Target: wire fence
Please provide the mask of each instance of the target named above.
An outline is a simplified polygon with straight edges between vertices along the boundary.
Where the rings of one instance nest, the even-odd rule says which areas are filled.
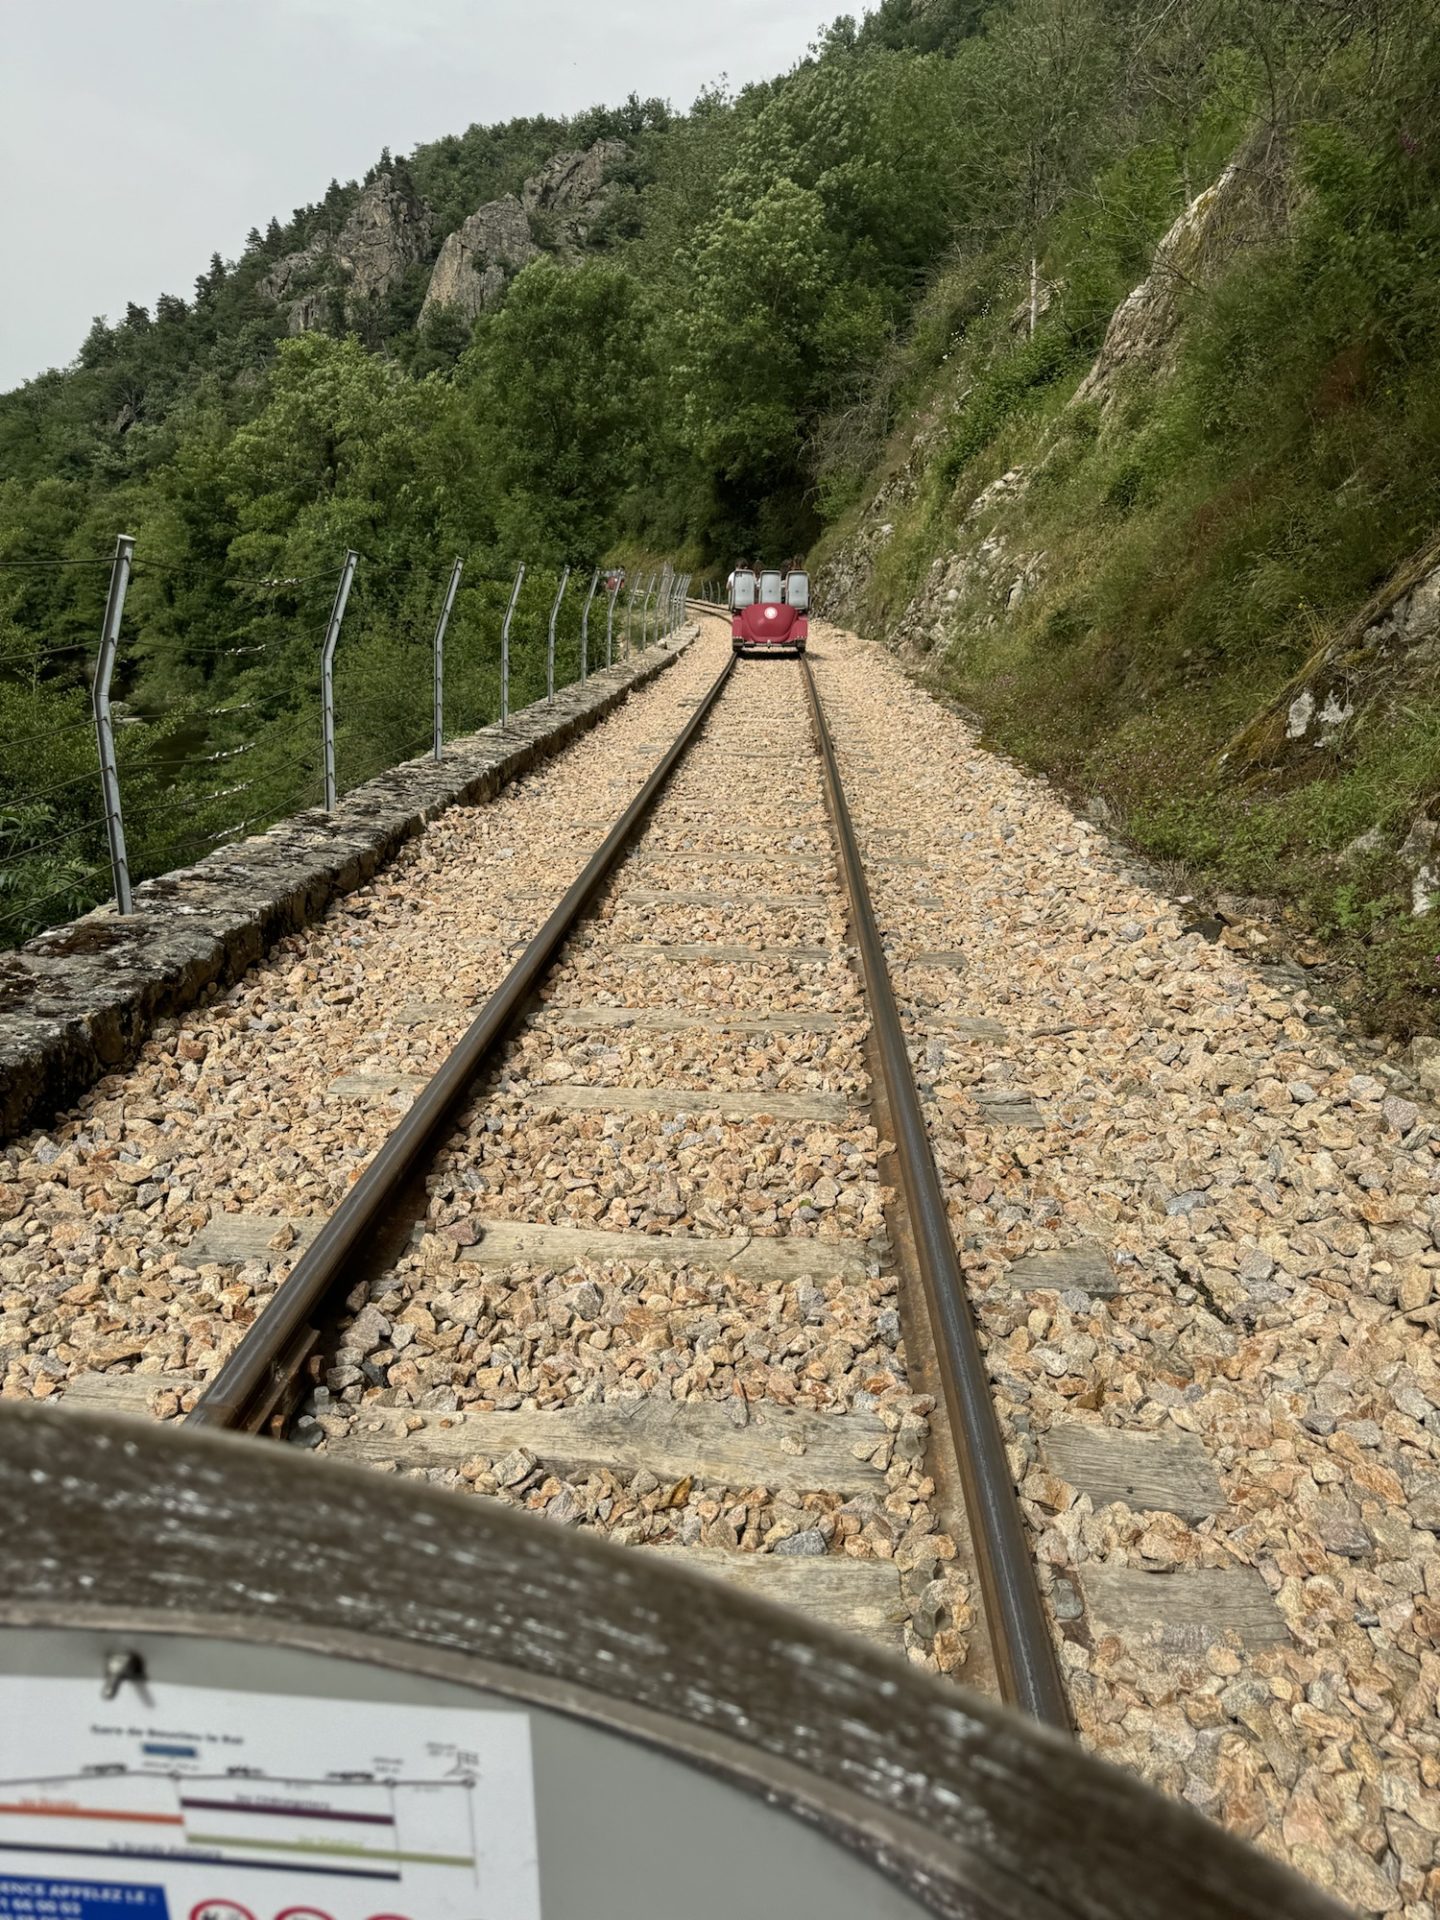
[[[335,808],[344,795],[398,765],[427,755],[441,761],[456,741],[664,638],[682,620],[688,580],[668,565],[636,578],[604,564],[485,573],[458,557],[435,570],[386,571],[352,552],[334,570],[230,578],[235,617],[228,631],[191,638],[175,613],[186,593],[215,584],[150,566],[126,535],[110,557],[0,559],[0,587],[10,617],[0,632],[0,949],[110,900],[129,913],[133,884],[203,858],[308,807]],[[21,598],[40,578],[65,584],[63,633],[29,643]],[[74,638],[68,630],[89,622],[93,638]],[[125,611],[131,582],[145,589]]]

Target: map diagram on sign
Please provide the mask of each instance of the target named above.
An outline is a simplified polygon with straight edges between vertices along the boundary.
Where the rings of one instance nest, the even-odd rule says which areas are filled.
[[[141,1700],[103,1702],[93,1681],[0,1677],[0,1920],[151,1920],[541,1920],[528,1718],[519,1712],[413,1707],[157,1685]]]

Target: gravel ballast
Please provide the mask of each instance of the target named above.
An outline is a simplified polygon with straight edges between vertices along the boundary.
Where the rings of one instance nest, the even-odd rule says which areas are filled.
[[[0,1156],[0,1373],[4,1392],[49,1397],[74,1373],[133,1366],[206,1378],[234,1344],[285,1267],[287,1220],[323,1220],[410,1100],[403,1083],[359,1098],[335,1091],[338,1082],[374,1073],[422,1078],[435,1070],[466,1024],[472,1004],[494,989],[680,726],[685,709],[714,678],[716,660],[694,648],[557,757],[533,767],[484,806],[450,808],[403,845],[380,875],[332,902],[315,925],[288,934],[229,990],[202,989],[202,1003],[178,1017],[162,1017],[128,1069],[111,1073],[80,1097],[72,1116],[16,1139]],[[187,1248],[215,1219],[239,1213],[275,1215],[280,1245],[239,1268],[187,1261]]]
[[[1134,878],[1120,854],[1043,783],[979,747],[972,728],[914,687],[882,648],[822,628],[815,660],[882,926],[896,955],[950,951],[949,963],[895,967],[929,1120],[1083,1739],[1281,1856],[1363,1912],[1430,1917],[1440,1890],[1440,1542],[1440,1303],[1440,1130],[1436,1117],[1339,1044],[1302,987],[1185,928],[1178,907]],[[1061,1471],[1077,1428],[1101,1436],[1190,1437],[1220,1484],[1218,1511],[1190,1517],[1088,1492]],[[1252,1645],[1216,1617],[1167,1626],[1186,1579],[1207,1571],[1259,1581],[1276,1630],[1251,1606]],[[1086,1287],[1045,1286],[1041,1256],[1079,1247],[1099,1260]],[[1156,1624],[1148,1629],[1112,1601],[1139,1583]],[[963,1020],[998,1021],[1003,1037],[966,1032]]]

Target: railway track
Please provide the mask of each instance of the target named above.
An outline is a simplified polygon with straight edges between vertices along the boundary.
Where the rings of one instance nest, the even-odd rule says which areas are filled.
[[[663,751],[597,850],[328,1218],[214,1215],[186,1256],[192,1265],[294,1260],[287,1276],[198,1398],[192,1380],[106,1373],[71,1380],[70,1404],[186,1409],[191,1424],[272,1434],[377,1469],[468,1487],[699,1565],[988,1688],[1051,1723],[1068,1724],[1067,1706],[970,1317],[846,797],[814,677],[803,661],[727,661]],[[377,1101],[406,1083],[382,1065],[368,1070]]]
[[[813,663],[878,920],[881,961],[867,953],[802,668],[771,660],[737,667],[575,919],[551,925],[550,959],[405,1175],[224,1418],[376,1469],[476,1491],[649,1551],[682,1553],[981,1687],[1023,1699],[982,1530],[958,1470],[962,1366],[928,1297],[921,1255],[927,1205],[908,1186],[904,1129],[887,1085],[877,984],[892,973],[927,1146],[938,1164],[1009,1456],[1022,1508],[1082,1741],[1277,1852],[1361,1911],[1387,1914],[1440,1888],[1434,1696],[1440,1126],[1389,1065],[1338,1046],[1296,979],[1213,945],[1061,802],[906,683],[879,648],[818,628]],[[705,621],[699,642],[588,737],[484,806],[445,814],[380,876],[207,1005],[158,1028],[134,1065],[0,1158],[0,1360],[4,1392],[181,1418],[250,1335],[404,1117],[697,711],[729,654],[728,627]]]

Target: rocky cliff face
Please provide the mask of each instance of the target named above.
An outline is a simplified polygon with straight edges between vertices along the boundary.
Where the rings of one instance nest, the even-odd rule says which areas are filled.
[[[1245,148],[1210,187],[1201,192],[1183,211],[1155,249],[1151,271],[1114,312],[1097,360],[1073,396],[1072,406],[1094,401],[1106,414],[1130,376],[1160,376],[1171,370],[1188,296],[1214,286],[1231,267],[1240,251],[1272,239],[1285,225],[1293,208],[1293,177],[1273,139]]]
[[[1293,179],[1280,149],[1269,139],[1248,144],[1213,185],[1192,200],[1156,247],[1151,272],[1114,311],[1097,358],[1069,403],[1097,405],[1105,431],[1117,396],[1136,380],[1163,378],[1173,367],[1189,295],[1218,283],[1242,250],[1272,240],[1293,213]],[[925,653],[950,641],[962,625],[969,630],[995,628],[1045,580],[1046,554],[1027,550],[1010,523],[1035,471],[1045,466],[1046,448],[1030,469],[1005,472],[958,512],[949,551],[937,555],[921,588],[894,616],[886,637],[892,645]],[[816,578],[827,609],[843,615],[855,612],[879,556],[895,530],[893,522],[918,490],[938,430],[948,414],[964,408],[963,391],[922,421],[904,466],[882,483],[865,507],[855,533],[831,556]],[[1011,325],[1017,332],[1029,324],[1028,301],[1017,308]],[[1054,291],[1042,286],[1041,312]]]
[[[322,324],[333,307],[339,307],[341,317],[352,318],[370,299],[387,297],[410,268],[430,255],[431,225],[428,207],[390,173],[383,173],[365,188],[337,236],[319,236],[305,248],[280,260],[260,284],[259,291],[286,309],[290,332],[301,333]]]
[[[454,309],[468,321],[498,303],[509,277],[545,250],[536,241],[535,227],[562,258],[572,259],[584,249],[597,217],[611,196],[606,174],[629,153],[623,142],[604,140],[584,152],[559,152],[523,184],[520,196],[508,195],[481,206],[443,243],[425,299],[421,317],[442,308]]]
[[[602,140],[583,152],[563,152],[553,156],[538,173],[525,182],[521,198],[528,213],[552,216],[555,222],[555,244],[561,253],[575,253],[585,246],[596,218],[611,197],[606,175],[629,155],[627,146],[618,140]]]
[[[1321,770],[1360,729],[1383,728],[1397,720],[1405,704],[1430,696],[1440,673],[1440,533],[1396,571],[1364,609],[1312,657],[1280,695],[1230,741],[1221,760],[1230,774],[1241,779],[1280,772],[1292,778]],[[1364,832],[1341,856],[1351,861],[1392,851],[1409,882],[1412,912],[1420,917],[1440,906],[1440,795],[1426,797],[1406,829],[1387,835],[1377,827]]]
[[[421,320],[438,308],[454,308],[469,322],[497,302],[503,292],[509,272],[515,272],[541,253],[531,234],[528,216],[522,203],[512,194],[478,208],[443,244],[421,311]]]
[[[511,276],[547,249],[570,261],[585,249],[598,216],[612,195],[607,175],[630,151],[622,141],[602,140],[586,150],[559,152],[523,184],[520,196],[509,194],[481,206],[444,241],[434,267],[420,317],[441,308],[454,310],[468,322],[498,303]],[[366,186],[338,234],[317,236],[305,247],[277,261],[258,290],[284,310],[291,334],[326,325],[355,324],[367,304],[387,298],[415,265],[433,257],[430,210],[397,174],[386,171]]]
[[[1317,653],[1274,701],[1229,743],[1225,758],[1237,772],[1290,768],[1337,746],[1346,727],[1374,717],[1376,710],[1434,682],[1440,667],[1440,538],[1438,534],[1391,577],[1366,607]]]

